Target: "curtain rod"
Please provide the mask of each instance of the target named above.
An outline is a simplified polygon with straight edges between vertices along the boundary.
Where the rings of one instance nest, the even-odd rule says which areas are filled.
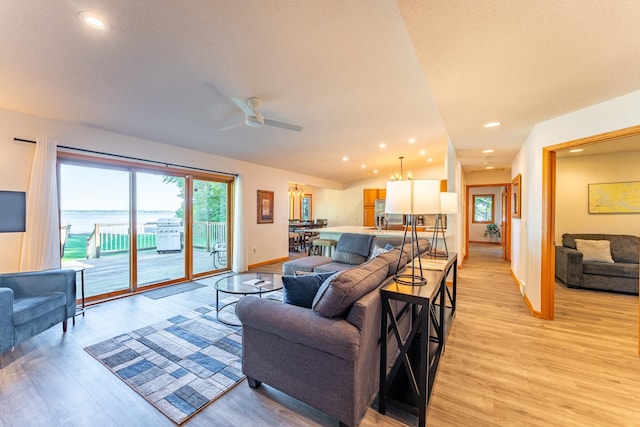
[[[219,171],[176,164],[144,159],[140,158],[122,155],[108,153],[86,149],[67,146],[59,145],[56,147],[72,150],[95,154],[108,156],[121,158],[131,160],[146,162],[156,164],[163,165],[167,167],[175,167],[187,169],[220,174],[237,177],[238,174]],[[14,141],[30,143],[36,143],[36,141],[19,138],[14,138]]]

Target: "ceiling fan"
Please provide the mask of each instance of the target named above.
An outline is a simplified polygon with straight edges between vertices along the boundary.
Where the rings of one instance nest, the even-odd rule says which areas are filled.
[[[242,110],[245,115],[245,125],[252,127],[271,126],[296,131],[302,131],[302,126],[286,123],[265,118],[257,109],[261,103],[261,99],[256,97],[252,97],[245,100],[243,100],[236,98],[232,98],[232,101]],[[236,124],[220,129],[223,131],[235,128],[241,124]]]

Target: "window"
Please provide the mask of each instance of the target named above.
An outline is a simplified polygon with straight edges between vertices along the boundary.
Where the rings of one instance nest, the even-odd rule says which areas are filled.
[[[494,195],[490,194],[483,194],[481,195],[473,195],[473,223],[494,223]]]

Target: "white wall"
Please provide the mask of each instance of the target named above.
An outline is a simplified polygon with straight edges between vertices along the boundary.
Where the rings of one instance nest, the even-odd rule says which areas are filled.
[[[81,148],[188,166],[241,174],[244,179],[243,219],[246,226],[246,242],[236,242],[244,247],[247,261],[250,265],[288,256],[287,234],[288,230],[288,181],[303,182],[314,186],[338,190],[343,187],[338,183],[196,151],[92,128],[86,126],[0,109],[0,190],[27,191],[34,148],[33,144],[12,141],[14,137],[33,140],[39,137],[48,137],[57,141],[59,145]],[[0,233],[0,272],[18,271],[18,257],[21,249],[22,233]],[[257,224],[256,215],[257,189],[275,191],[274,224]]]
[[[595,233],[640,235],[640,213],[610,214],[588,214],[588,184],[636,181],[640,181],[640,151],[633,151],[570,157],[558,158],[556,164],[556,197],[555,238],[556,244],[561,245],[562,233]]]
[[[539,311],[541,306],[541,283],[542,203],[542,148],[586,137],[638,125],[640,124],[640,90],[631,93],[536,125],[516,156],[512,165],[512,177],[522,173],[522,219],[513,219],[512,238],[512,269],[517,278],[526,283],[525,293],[532,305],[533,309]]]
[[[465,173],[465,185],[471,186],[472,185],[494,185],[511,183],[512,179],[510,169],[502,169],[500,170],[492,170],[476,171]]]
[[[493,223],[500,225],[501,221],[502,203],[502,198],[501,196],[503,187],[499,186],[494,186],[492,187],[473,187],[469,189],[469,194],[468,217],[470,219],[469,228],[469,240],[472,242],[496,242],[495,240],[490,240],[484,237],[484,233],[486,229],[487,224],[477,223],[473,223],[473,195],[494,195],[494,202]]]
[[[387,175],[379,175],[368,179],[347,183],[342,191],[337,191],[333,189],[317,188],[314,191],[314,216],[318,218],[327,218],[330,226],[340,226],[344,225],[357,226],[362,226],[363,222],[363,190],[367,188],[385,188],[388,177]],[[446,179],[444,164],[435,164],[428,167],[412,171],[414,179]]]

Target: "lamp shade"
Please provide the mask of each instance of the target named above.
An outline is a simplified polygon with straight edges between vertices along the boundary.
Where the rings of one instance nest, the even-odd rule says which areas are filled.
[[[441,204],[441,209],[440,213],[445,214],[458,214],[458,194],[454,192],[440,192]]]
[[[386,191],[385,212],[393,214],[407,214],[411,213],[412,201],[412,185],[410,180],[399,180],[397,181],[388,181],[386,187]]]
[[[387,182],[386,193],[385,212],[395,214],[434,214],[440,212],[440,184],[439,180],[400,180]]]
[[[440,180],[413,180],[413,197],[412,214],[435,214],[440,213],[440,206],[441,202],[440,197]]]

